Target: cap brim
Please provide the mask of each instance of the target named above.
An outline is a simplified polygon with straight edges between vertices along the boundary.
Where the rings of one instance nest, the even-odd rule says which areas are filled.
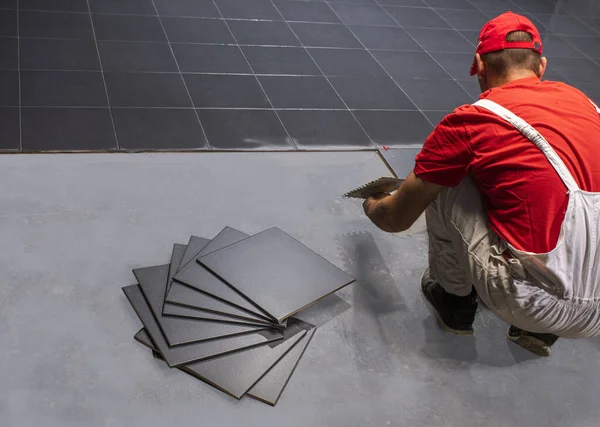
[[[475,57],[474,59],[470,69],[469,75],[472,76],[476,75],[477,73],[477,63]]]

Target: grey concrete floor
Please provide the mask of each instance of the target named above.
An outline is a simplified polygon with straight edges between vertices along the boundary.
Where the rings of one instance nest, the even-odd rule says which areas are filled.
[[[417,283],[426,263],[426,236],[422,220],[404,235],[390,235],[379,231],[362,216],[359,202],[342,200],[339,195],[349,189],[388,172],[376,154],[368,152],[347,153],[242,154],[30,155],[0,157],[0,347],[0,426],[50,426],[312,426],[489,426],[598,426],[600,422],[600,341],[558,341],[552,359],[537,360],[505,340],[505,325],[488,312],[480,311],[474,338],[451,337],[441,333],[420,298]],[[185,243],[190,234],[211,237],[227,224],[251,234],[276,224],[358,278],[358,282],[302,315],[321,326],[275,409],[251,399],[235,400],[178,371],[168,369],[132,338],[141,325],[119,288],[135,281],[130,269],[168,261],[172,242]]]

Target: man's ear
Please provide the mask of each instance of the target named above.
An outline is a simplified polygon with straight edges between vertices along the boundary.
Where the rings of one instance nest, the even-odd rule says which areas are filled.
[[[541,79],[542,79],[544,75],[547,68],[547,62],[548,62],[546,57],[541,57],[540,65],[538,73],[538,77]]]
[[[482,59],[480,55],[481,54],[476,53],[475,55],[475,59],[477,66],[477,75],[479,79],[484,80],[485,80],[486,74],[486,69],[485,64]]]

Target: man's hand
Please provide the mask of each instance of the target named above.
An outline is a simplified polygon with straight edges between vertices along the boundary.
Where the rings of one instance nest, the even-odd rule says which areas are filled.
[[[387,193],[378,193],[366,199],[363,203],[363,208],[365,213],[367,217],[371,219],[374,214],[377,205],[379,201],[383,200],[388,197],[391,197],[391,195]]]

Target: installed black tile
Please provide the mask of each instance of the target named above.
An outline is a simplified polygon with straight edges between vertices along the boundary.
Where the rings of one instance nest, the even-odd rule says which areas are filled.
[[[17,39],[13,38],[0,38],[0,69],[18,69],[18,43]]]
[[[425,3],[421,0],[378,0],[378,4],[386,6],[386,5],[397,6],[405,6],[422,7],[426,7]]]
[[[331,49],[313,49],[309,49],[309,52],[326,76],[351,76],[374,77],[385,77],[386,73],[377,62],[372,57],[367,50]]]
[[[20,42],[20,51],[21,55],[20,62],[21,69],[35,69],[80,70],[100,70],[96,45],[93,40],[67,40],[45,39],[22,39]]]
[[[448,111],[423,111],[423,113],[435,127],[443,119],[448,113]]]
[[[393,78],[421,78],[442,79],[449,78],[448,74],[425,52],[386,51],[374,51],[373,53],[379,62]]]
[[[467,0],[424,0],[428,5],[433,8],[439,8],[460,9],[474,9],[475,7]]]
[[[284,110],[279,112],[280,117],[297,146],[301,149],[338,149],[361,148],[372,148],[371,142],[349,111]]]
[[[188,44],[173,43],[171,45],[180,68],[182,72],[232,73],[251,74],[251,71],[239,48],[235,46]]]
[[[172,367],[208,359],[260,345],[283,339],[282,334],[272,331],[264,331],[232,337],[170,348],[163,335],[141,290],[138,285],[134,285],[123,288],[124,293],[140,319],[152,341],[169,366]]]
[[[130,73],[106,72],[105,76],[108,92],[112,107],[192,107],[191,103],[180,74],[149,73]]]
[[[206,148],[206,141],[194,109],[157,109],[113,108],[112,112],[120,147],[127,150],[154,149],[160,150],[171,149],[201,149]]]
[[[455,29],[460,30],[475,30],[479,31],[489,20],[488,16],[476,10],[466,10],[444,9],[439,9],[435,10]]]
[[[356,111],[355,115],[368,134],[375,143],[380,146],[387,145],[392,146],[412,144],[422,144],[433,129],[431,125],[423,115],[417,111]]]
[[[435,28],[450,28],[450,26],[435,12],[431,9],[425,8],[403,7],[398,7],[386,6],[384,10],[388,11],[401,26],[408,27]]]
[[[0,8],[5,9],[16,9],[18,8],[17,4],[18,6],[17,0],[0,0]]]
[[[465,104],[469,104],[473,102],[471,97],[462,87],[452,80],[413,80],[399,81],[402,88],[416,105],[423,110],[450,110]]]
[[[207,43],[216,43],[231,44],[235,42],[223,20],[211,19],[189,18],[184,18],[164,17],[162,22],[170,42]]]
[[[457,31],[453,30],[431,29],[410,28],[406,31],[416,39],[419,44],[426,50],[432,52],[455,52],[474,53],[474,47]]]
[[[487,12],[494,12],[496,16],[508,10],[511,10],[515,13],[523,14],[523,12],[517,5],[516,3],[508,2],[505,0],[469,0],[468,2],[476,8],[482,11]],[[445,7],[444,5],[439,7]]]
[[[216,75],[184,74],[185,80],[196,108],[269,108],[270,105],[254,76],[248,75]]]
[[[54,11],[77,12],[88,12],[87,0],[54,0],[50,1],[46,0],[19,0],[19,10],[43,10]]]
[[[408,34],[405,30],[399,27],[385,27],[363,26],[351,26],[351,29],[364,45],[369,49],[386,49],[409,50],[422,50],[418,45]]]
[[[18,150],[20,147],[20,130],[19,109],[16,107],[2,107],[0,110],[0,150]]]
[[[600,37],[587,37],[565,36],[561,36],[564,40],[576,48],[589,58],[600,58]],[[576,52],[568,51],[570,57],[576,57]],[[546,54],[546,43],[544,39],[544,54]],[[561,56],[556,54],[552,56]]]
[[[145,71],[168,72],[174,72],[178,71],[177,67],[169,46],[167,43],[142,42],[121,42],[106,41],[102,42],[97,42],[104,71]]]
[[[224,18],[255,19],[278,20],[282,19],[280,14],[278,13],[271,0],[215,0],[216,3]]]
[[[117,147],[111,120],[109,108],[22,108],[22,141],[24,151],[41,151],[64,150],[72,151],[87,150],[115,150]]]
[[[521,8],[525,11],[529,13],[545,13],[552,14],[560,10],[552,1],[546,0],[519,0],[514,2]]]
[[[137,41],[150,41],[165,42],[166,40],[160,21],[158,17],[150,16],[112,15],[97,14],[93,16],[94,25],[97,39],[102,40]]]
[[[555,34],[572,35],[588,35],[593,36],[598,34],[595,31],[587,26],[582,24],[579,20],[573,17],[565,15],[549,14],[532,14],[531,17],[545,26],[547,32],[551,32]]]
[[[350,109],[416,109],[415,105],[411,102],[393,80],[389,78],[351,77],[332,77],[330,80],[335,89]]]
[[[384,149],[379,148],[379,152],[392,171],[395,176],[402,178],[406,177],[413,171],[415,164],[415,158],[422,149],[419,147],[387,147]]]
[[[250,21],[228,21],[228,24],[239,44],[254,45],[294,46],[298,46],[301,44],[285,22],[272,22]]]
[[[397,26],[397,24],[379,5],[363,4],[337,3],[330,3],[331,7],[346,24],[367,25],[386,25]]]
[[[481,90],[477,77],[472,78],[463,80],[457,80],[458,84],[470,94],[474,101],[478,100],[481,94]]]
[[[19,106],[19,75],[18,71],[14,70],[0,70],[0,94],[3,94],[0,97],[0,106]]]
[[[600,82],[600,67],[596,64],[589,60],[584,58],[553,58],[549,63],[553,69],[554,69],[562,76],[569,80],[587,82]]]
[[[127,14],[150,15],[155,15],[156,13],[152,0],[89,0],[90,4],[91,13],[104,13]]]
[[[204,126],[210,143],[213,149],[226,150],[270,150],[293,149],[287,134],[273,110],[197,110]]]
[[[278,321],[282,321],[321,298],[353,282],[353,278],[278,228],[272,228],[200,258],[201,263],[225,280],[234,288],[249,298]]]
[[[157,10],[161,16],[174,16],[197,17],[216,18],[220,17],[220,14],[213,1],[214,0],[154,0]]]
[[[439,52],[437,53],[432,53],[433,58],[455,79],[468,79],[471,65],[474,57],[474,53],[445,53]]]
[[[276,6],[287,21],[300,21],[316,23],[321,22],[336,23],[340,23],[341,21],[333,11],[326,3],[322,2],[296,1],[285,1],[281,2],[275,2]]]
[[[579,52],[570,44],[574,44],[573,42],[568,40],[569,38],[574,39],[588,39],[588,38],[564,36],[548,35],[542,35],[543,47],[543,56],[552,57],[579,58],[584,56]],[[593,47],[595,47],[594,52],[600,48],[600,43]],[[600,38],[595,39],[600,41]],[[568,44],[565,40],[569,41]]]
[[[243,49],[245,55],[256,74],[279,74],[302,75],[322,75],[319,69],[303,47],[264,47],[246,46]]]
[[[361,44],[345,25],[302,23],[291,23],[290,25],[304,46],[311,47],[330,47],[353,48],[362,48]],[[367,27],[371,29],[376,27]]]
[[[469,30],[460,30],[459,33],[463,35],[463,37],[467,39],[467,41],[475,47],[477,45],[478,41],[479,33],[481,31]],[[474,47],[473,49],[473,53],[475,51]]]
[[[559,81],[568,83],[567,79],[555,70],[551,67],[553,66],[548,65],[545,72],[543,77],[542,80]],[[553,60],[549,60],[549,64],[553,62]]]
[[[20,11],[19,16],[19,31],[20,37],[33,37],[54,38],[77,39],[93,39],[93,34],[90,16],[86,14],[50,12]]]
[[[578,16],[577,18],[585,23],[592,28],[599,34],[600,34],[600,19],[599,17],[587,16]]]
[[[17,18],[17,10],[0,10],[0,36],[5,36],[16,37],[18,33]],[[21,33],[22,37],[25,33]]]
[[[329,109],[345,108],[342,102],[330,85],[324,77],[296,77],[271,76],[259,78],[266,92],[275,108],[312,108],[316,109],[320,108]]]
[[[63,106],[67,107],[84,106],[108,106],[101,72],[75,71],[21,71],[21,101],[23,106]]]

